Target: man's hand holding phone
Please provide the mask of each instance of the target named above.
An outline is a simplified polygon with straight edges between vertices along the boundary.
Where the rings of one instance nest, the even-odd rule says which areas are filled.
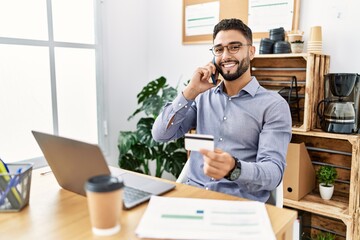
[[[213,87],[215,82],[216,85],[216,83],[218,74],[215,66],[213,62],[215,61],[213,58],[213,61],[208,63],[206,66],[197,68],[192,78],[186,88],[184,89],[183,94],[186,99],[193,100],[200,94]]]

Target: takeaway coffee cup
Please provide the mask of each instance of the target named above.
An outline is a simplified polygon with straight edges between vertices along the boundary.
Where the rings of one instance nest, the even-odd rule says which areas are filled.
[[[313,26],[312,28],[311,26],[310,37],[310,41],[315,42],[321,42],[322,40],[322,30],[321,26]]]
[[[120,217],[122,209],[122,195],[124,184],[122,180],[112,176],[108,175],[102,175],[89,178],[85,185],[85,186],[92,229],[92,230],[95,235],[106,236],[115,234],[121,230],[120,222]]]

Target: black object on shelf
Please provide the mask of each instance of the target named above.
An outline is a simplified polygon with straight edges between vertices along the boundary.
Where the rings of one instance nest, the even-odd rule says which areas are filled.
[[[292,115],[296,114],[297,119],[300,123],[300,101],[299,92],[301,88],[298,85],[296,76],[276,75],[256,75],[257,78],[287,78],[291,79],[286,81],[264,80],[258,80],[261,85],[276,86],[275,90],[288,102],[290,109]]]
[[[259,54],[272,54],[273,52],[273,48],[275,41],[268,38],[262,38],[260,42],[259,50]]]
[[[271,40],[278,41],[284,41],[285,39],[285,31],[283,27],[278,28],[272,29],[269,32],[269,36]]]
[[[291,53],[291,46],[289,42],[285,41],[279,41],[275,42],[274,46],[273,51],[275,54],[286,53]]]
[[[298,121],[300,122],[300,112],[299,97],[298,93],[300,89],[297,84],[297,80],[296,76],[290,76],[291,78],[291,84],[289,87],[285,87],[279,91],[279,94],[286,99],[290,107],[291,113],[296,113]],[[293,106],[294,104],[295,106],[295,107]]]

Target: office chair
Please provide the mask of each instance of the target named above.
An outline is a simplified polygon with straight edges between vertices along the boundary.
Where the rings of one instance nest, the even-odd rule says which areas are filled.
[[[270,197],[267,203],[271,204],[277,207],[282,208],[283,206],[283,181],[281,181],[277,188],[270,193]],[[190,160],[187,160],[179,176],[176,181],[178,183],[185,183],[187,179],[187,173],[190,166],[189,161]]]
[[[185,183],[187,179],[187,173],[190,165],[189,164],[189,159],[188,159],[185,164],[181,172],[176,181],[178,183]]]
[[[269,200],[265,203],[268,203],[277,207],[282,208],[283,206],[283,179],[278,186],[272,191],[271,191]]]

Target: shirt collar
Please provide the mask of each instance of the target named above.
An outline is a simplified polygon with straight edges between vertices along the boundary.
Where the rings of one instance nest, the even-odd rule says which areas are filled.
[[[253,75],[250,81],[250,82],[239,92],[244,91],[248,93],[253,97],[254,97],[260,85],[257,80]],[[224,86],[224,82],[223,80],[220,84],[215,87],[214,92],[215,93],[223,93]]]

